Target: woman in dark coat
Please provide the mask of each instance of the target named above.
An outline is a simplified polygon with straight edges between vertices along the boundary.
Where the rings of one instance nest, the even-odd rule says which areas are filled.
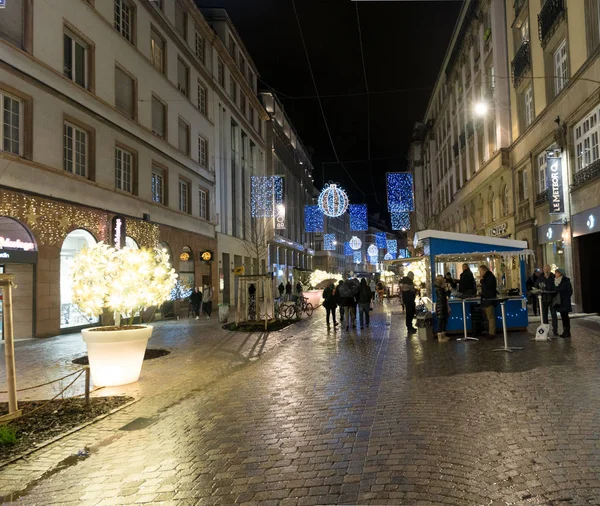
[[[190,301],[196,320],[198,320],[200,312],[200,307],[202,300],[202,293],[199,287],[195,287],[193,292],[190,297]]]
[[[336,293],[335,285],[332,283],[323,291],[322,297],[324,300],[323,305],[326,310],[326,319],[327,327],[330,328],[330,315],[332,315],[334,327],[335,327],[339,324],[336,320],[336,309],[338,302],[338,297]]]
[[[555,271],[555,277],[554,282],[557,294],[553,303],[554,306],[560,314],[563,327],[563,333],[559,335],[562,338],[570,338],[570,319],[569,314],[572,310],[571,298],[573,293],[572,285],[570,279],[566,277],[566,273],[564,269],[560,268]]]
[[[446,284],[449,285],[452,290],[456,289],[457,287],[457,283],[453,278],[451,273],[449,272],[448,271],[445,275],[444,279]]]

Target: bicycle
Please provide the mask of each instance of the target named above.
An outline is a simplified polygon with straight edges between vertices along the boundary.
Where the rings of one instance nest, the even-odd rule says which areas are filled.
[[[308,298],[304,297],[299,297],[297,304],[299,308],[298,314],[299,313],[305,312],[307,316],[311,316],[314,310],[312,303],[308,302]]]

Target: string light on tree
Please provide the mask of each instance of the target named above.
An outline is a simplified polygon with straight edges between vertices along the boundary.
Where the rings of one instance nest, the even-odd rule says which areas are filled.
[[[326,251],[335,251],[337,243],[335,234],[324,234],[323,237],[324,241],[324,245],[323,250]]]
[[[387,183],[388,211],[391,213],[405,213],[414,211],[413,186],[413,177],[411,173],[405,172],[398,173],[387,173]]]
[[[390,216],[391,216],[392,230],[399,230],[403,231],[410,230],[410,217],[409,213],[400,212],[398,213],[392,212]]]
[[[367,204],[354,204],[349,206],[350,222],[350,231],[364,231],[368,230],[368,219]]]
[[[374,244],[372,244],[368,247],[367,252],[370,257],[378,257],[379,252],[378,247]]]
[[[362,241],[356,236],[352,236],[349,242],[349,244],[352,250],[359,250],[362,246]]]
[[[375,234],[375,242],[376,246],[380,249],[385,249],[387,246],[386,232],[379,232]]]
[[[349,199],[345,191],[339,186],[336,184],[332,183],[326,185],[321,192],[318,199],[318,205],[323,214],[329,217],[338,217],[342,215],[347,211],[349,203]]]
[[[317,205],[305,205],[305,232],[309,233],[314,232],[323,232],[324,228],[324,216],[322,212]]]

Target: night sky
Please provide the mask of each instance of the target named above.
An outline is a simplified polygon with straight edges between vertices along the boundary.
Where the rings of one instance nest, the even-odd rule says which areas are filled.
[[[315,168],[315,183],[319,189],[324,181],[338,182],[345,186],[353,203],[368,202],[370,214],[386,210],[385,172],[404,170],[414,123],[422,119],[460,9],[461,1],[364,1],[358,3],[366,69],[370,96],[366,95],[355,3],[350,0],[294,0],[324,110],[339,161],[363,161],[368,159],[368,143],[367,98],[370,102],[371,178],[367,162],[345,163],[349,176],[340,165],[322,162],[335,162],[336,158],[320,110],[291,0],[195,0],[200,7],[221,7],[227,10],[261,74],[260,88],[276,91],[304,144],[310,150]]]

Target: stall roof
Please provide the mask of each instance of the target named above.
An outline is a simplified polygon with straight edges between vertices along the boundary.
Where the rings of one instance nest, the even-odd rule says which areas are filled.
[[[438,239],[459,242],[466,242],[484,245],[512,248],[523,250],[527,249],[528,245],[526,241],[522,241],[485,236],[433,230],[425,230],[416,233],[415,235],[418,241],[428,238],[433,239]]]

